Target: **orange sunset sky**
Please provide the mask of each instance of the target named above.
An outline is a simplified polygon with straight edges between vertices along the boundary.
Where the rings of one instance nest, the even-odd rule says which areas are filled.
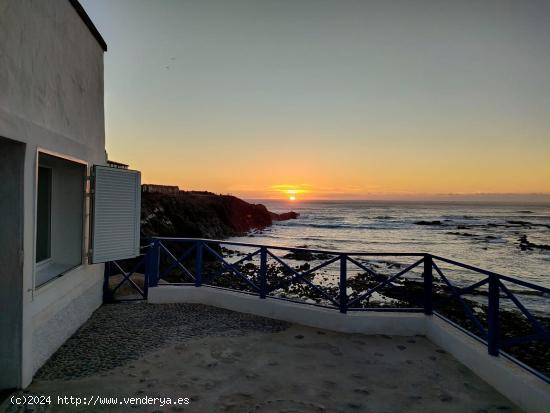
[[[181,189],[231,193],[248,199],[288,198],[293,192],[297,199],[438,199],[444,194],[519,194],[526,199],[550,199],[550,2],[485,1],[477,2],[310,0],[282,1],[195,1],[83,0],[83,4],[110,47],[105,56],[105,98],[107,147],[110,158],[142,171],[143,182],[178,185]]]

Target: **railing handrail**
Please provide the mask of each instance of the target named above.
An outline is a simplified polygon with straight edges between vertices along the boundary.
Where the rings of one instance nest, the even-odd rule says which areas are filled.
[[[236,241],[220,240],[204,238],[191,238],[169,237],[158,237],[149,237],[146,239],[153,239],[173,241],[189,242],[202,241],[200,242],[210,243],[227,244],[239,246],[254,247],[258,248],[265,247],[269,249],[289,251],[299,251],[315,253],[323,253],[331,255],[339,255],[343,254],[355,256],[417,256],[419,257],[424,256],[428,253],[414,252],[399,252],[387,253],[365,252],[355,251],[349,252],[333,250],[315,249],[296,247],[291,247],[271,245],[250,243]]]
[[[550,288],[545,287],[539,284],[526,281],[516,277],[500,274],[493,271],[483,269],[478,267],[463,263],[450,259],[431,254],[429,254],[433,259],[441,261],[461,267],[469,270],[483,274],[489,276],[495,276],[502,280],[512,282],[526,287],[535,289],[540,291],[544,293],[550,294]]]
[[[430,257],[434,260],[442,261],[475,272],[489,276],[495,276],[502,280],[510,282],[539,291],[546,294],[550,294],[550,288],[516,277],[502,274],[436,255],[426,252],[373,252],[349,251],[344,251],[304,248],[305,247],[292,247],[250,243],[235,241],[204,238],[172,237],[164,237],[152,236],[145,239],[165,241],[190,242],[214,243],[238,246],[260,248],[265,248],[273,250],[306,252],[318,254],[355,256],[368,257]]]

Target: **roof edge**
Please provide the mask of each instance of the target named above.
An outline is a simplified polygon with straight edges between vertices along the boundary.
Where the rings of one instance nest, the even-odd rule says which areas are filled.
[[[80,4],[78,0],[68,0],[69,2],[74,8],[84,23],[100,45],[102,47],[103,51],[107,51],[107,45],[105,41],[86,12],[82,5]]]

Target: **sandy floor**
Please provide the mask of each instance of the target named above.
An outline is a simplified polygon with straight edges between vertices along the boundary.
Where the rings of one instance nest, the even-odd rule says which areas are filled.
[[[293,325],[281,331],[269,332],[247,331],[239,335],[193,337],[174,342],[167,341],[161,346],[146,352],[137,359],[129,361],[115,368],[69,379],[43,377],[35,380],[28,390],[29,394],[116,397],[150,397],[190,398],[190,404],[177,406],[129,406],[119,405],[115,408],[81,406],[77,408],[53,405],[48,408],[34,411],[149,411],[290,413],[327,412],[499,412],[519,411],[516,407],[458,362],[423,337],[366,336],[341,334]],[[7,411],[25,411],[10,406]]]

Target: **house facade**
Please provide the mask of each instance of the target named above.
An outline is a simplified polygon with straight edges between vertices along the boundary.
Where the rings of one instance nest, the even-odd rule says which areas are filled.
[[[92,202],[91,179],[94,169],[107,165],[105,144],[103,56],[107,49],[106,44],[77,0],[0,0],[0,338],[0,389],[25,387],[30,383],[34,374],[55,351],[91,314],[102,302],[103,263],[92,264],[90,253],[92,246]]]

